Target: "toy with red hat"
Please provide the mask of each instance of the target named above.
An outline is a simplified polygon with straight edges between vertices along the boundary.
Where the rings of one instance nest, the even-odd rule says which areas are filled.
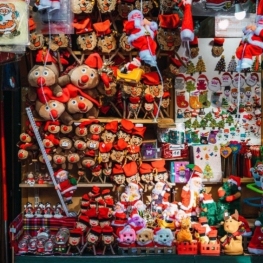
[[[128,113],[127,117],[128,119],[132,118],[136,119],[138,118],[139,110],[140,106],[141,98],[137,96],[133,97],[134,96],[130,96],[128,100]]]
[[[88,14],[92,13],[95,3],[96,2],[92,2],[88,0],[84,0],[80,2],[75,2],[74,0],[71,4],[71,11],[75,14]]]
[[[228,72],[224,72],[221,77],[221,86],[226,87],[226,86],[230,86],[232,82],[232,75]]]
[[[27,47],[31,50],[35,50],[42,49],[44,47],[45,41],[43,34],[37,32],[36,29],[36,24],[33,18],[31,16],[28,21],[29,33],[30,31],[29,42],[30,42],[28,46]]]
[[[127,225],[123,227],[118,229],[116,235],[117,233],[118,239],[117,237],[118,245],[118,246],[123,247],[134,247],[135,245],[136,237],[136,233],[134,229],[129,225]]]
[[[122,138],[123,139],[128,143],[130,139],[130,136],[134,127],[134,123],[131,121],[126,119],[122,119],[119,125],[119,128],[117,134],[117,138],[120,139]]]
[[[155,246],[160,247],[169,247],[173,245],[174,240],[174,236],[171,230],[172,229],[167,228],[163,228],[157,227],[154,230],[154,240]]]
[[[86,248],[88,246],[92,246],[92,250],[94,255],[96,255],[97,254],[96,249],[97,244],[100,242],[101,238],[101,232],[102,230],[100,226],[94,226],[93,228],[92,226],[87,234],[86,238],[86,242],[81,251],[83,252]]]
[[[198,39],[195,35],[193,40],[189,42],[189,44],[191,55],[191,59],[192,59],[198,56],[199,54]]]
[[[113,146],[111,153],[111,159],[114,163],[115,162],[122,164],[124,162],[126,155],[127,148],[128,144],[126,143],[124,139],[119,139]]]
[[[256,25],[254,24],[247,25],[243,31],[244,36],[242,38],[236,50],[236,57],[239,59],[236,71],[240,72],[241,70],[251,68],[253,63],[253,57],[261,55],[263,51],[262,46],[261,44],[263,39],[262,36],[262,32],[261,32],[263,28],[262,26],[263,14],[263,2],[259,1],[258,3],[256,19]]]
[[[71,178],[68,171],[61,169],[60,169],[53,173],[57,182],[57,185],[54,187],[59,190],[64,198],[66,204],[72,204],[72,199],[74,191],[77,189],[76,180],[73,180],[72,176]]]
[[[105,143],[113,143],[115,139],[118,129],[118,121],[110,121],[104,126],[104,130],[101,135],[101,140]]]
[[[142,183],[143,181],[144,187],[144,191],[146,192],[153,189],[154,184],[153,181],[153,167],[148,162],[144,162],[140,164],[139,171],[141,178]]]
[[[206,75],[204,74],[200,74],[197,80],[197,89],[200,90],[207,90],[207,86],[209,82],[209,81]]]
[[[131,146],[129,145],[127,150],[126,159],[129,161],[134,161],[140,163],[141,163],[141,158],[142,160],[141,153],[141,147],[137,146]]]
[[[117,186],[117,188],[120,186],[124,186],[125,184],[125,179],[126,181],[124,171],[121,164],[115,163],[115,164],[112,170],[112,181],[114,182],[114,186],[112,190],[115,191]]]
[[[220,91],[221,87],[222,84],[220,79],[217,77],[213,77],[211,81],[210,81],[208,86],[209,90],[214,91],[212,92],[216,92]]]
[[[70,230],[70,234],[68,242],[68,248],[67,252],[68,254],[71,250],[72,249],[73,251],[77,249],[78,252],[81,253],[81,250],[79,246],[81,242],[81,240],[83,233],[84,232],[80,231],[82,230],[77,228],[75,229]]]
[[[216,38],[218,37],[214,38],[213,42],[212,51],[211,49],[212,54],[214,57],[218,57],[221,56],[224,51],[223,45],[225,40],[224,38]]]
[[[102,238],[101,240],[103,244],[104,248],[103,249],[103,253],[102,253],[104,256],[107,247],[109,247],[111,251],[112,254],[116,254],[115,253],[112,246],[114,244],[115,238],[113,230],[114,229],[110,226],[106,226],[102,227]]]
[[[135,126],[132,131],[132,135],[130,141],[130,145],[139,146],[141,145],[143,140],[146,129],[146,127],[137,127]]]
[[[100,142],[99,147],[99,157],[101,162],[104,163],[108,163],[110,160],[110,156],[111,150],[113,146],[113,144],[112,143],[108,143]]]
[[[178,14],[162,14],[158,16],[159,22],[159,27],[157,37],[157,41],[161,49],[165,51],[170,51],[174,50],[176,46],[180,46],[181,43],[179,35],[179,30],[177,30],[177,29],[179,25],[180,19]]]
[[[133,178],[137,176],[138,174],[138,167],[136,162],[132,161],[133,162],[130,162],[124,165],[123,168],[124,174],[125,172],[126,179],[127,181],[127,178]],[[130,182],[128,179],[128,184]]]
[[[154,118],[156,113],[157,109],[154,103],[155,102],[154,97],[150,94],[145,94],[144,97],[144,102],[143,107],[145,111],[144,120],[148,115],[150,118]]]
[[[259,81],[259,77],[257,73],[251,73],[251,74],[247,76],[245,81],[247,85],[249,85],[251,87],[255,86],[258,82]]]

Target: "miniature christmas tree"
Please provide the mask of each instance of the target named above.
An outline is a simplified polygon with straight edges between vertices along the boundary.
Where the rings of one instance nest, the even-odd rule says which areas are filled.
[[[190,92],[195,90],[196,88],[195,89],[195,85],[194,81],[188,80],[186,83],[186,91],[190,93]]]
[[[208,126],[208,120],[205,118],[203,118],[200,122],[200,127],[204,129]]]
[[[228,118],[224,121],[229,125],[230,125],[234,123],[234,121],[232,115],[229,114],[227,117]]]
[[[219,129],[223,129],[225,127],[225,123],[224,120],[220,120],[217,124],[217,126]]]
[[[192,119],[189,119],[184,122],[185,126],[186,129],[190,129],[192,127],[191,120]]]
[[[200,128],[200,124],[196,118],[192,124],[192,127],[195,129]]]
[[[213,116],[211,112],[207,113],[207,115],[205,117],[205,118],[207,121],[211,121],[213,118]]]
[[[252,71],[256,72],[260,72],[261,70],[260,61],[259,63],[259,58],[260,57],[256,56],[253,62],[252,67]]]
[[[213,172],[210,165],[208,164],[206,164],[203,171],[203,176],[204,178],[209,180],[209,179],[213,178]]]
[[[220,59],[217,63],[215,69],[215,71],[218,71],[220,75],[221,72],[225,72],[226,67],[225,58],[223,54]]]
[[[216,126],[217,128],[217,123],[215,119],[212,118],[210,121],[209,127],[215,128]]]
[[[198,130],[196,131],[192,131],[191,134],[191,138],[193,143],[199,143],[200,142],[200,138],[198,136],[199,131]]]
[[[237,63],[235,59],[235,56],[233,55],[228,65],[227,71],[231,73],[232,75],[234,71],[235,73],[236,71]]]
[[[206,67],[204,62],[201,55],[200,57],[199,55],[198,60],[196,66],[196,71],[199,72],[200,75],[202,72],[206,72]]]
[[[216,144],[214,147],[214,152],[217,152],[218,150],[218,146]]]
[[[196,71],[195,67],[192,61],[188,61],[187,64],[186,74],[190,74],[192,76]]]

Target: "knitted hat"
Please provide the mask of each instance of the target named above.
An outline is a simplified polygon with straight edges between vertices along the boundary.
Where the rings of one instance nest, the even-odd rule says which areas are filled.
[[[139,168],[140,175],[141,174],[147,174],[152,173],[153,167],[148,163],[142,163]]]
[[[122,174],[124,174],[124,171],[121,165],[119,164],[115,164],[115,165],[112,170],[113,175]]]
[[[182,22],[181,33],[181,40],[184,41],[193,41],[194,37],[193,24],[192,9],[191,11],[192,5],[191,7],[192,1],[193,0],[186,0],[184,3],[184,14]]]
[[[70,236],[73,237],[81,237],[82,235],[82,231],[81,230],[77,228],[78,229],[74,229],[70,230]]]
[[[160,78],[158,72],[151,72],[143,74],[142,79],[142,80],[145,85],[159,85],[160,83]]]
[[[190,47],[198,47],[198,38],[195,36],[192,42],[191,40],[189,43]]]
[[[176,29],[174,28],[178,27],[180,20],[180,18],[178,14],[165,14],[163,15],[159,15],[158,17],[159,23],[159,27],[163,28],[172,29]]]
[[[165,167],[165,160],[160,160],[152,162],[151,163],[152,167],[156,169],[154,170],[158,173],[167,172],[166,168]]]
[[[133,161],[129,163],[128,163],[125,165],[124,165],[123,169],[126,177],[134,176],[137,172],[138,173],[137,163]]]
[[[213,45],[216,46],[223,46],[223,44],[225,40],[224,38],[214,38]]]
[[[104,196],[110,195],[111,191],[110,189],[104,189],[103,191],[102,189],[101,195]]]
[[[237,176],[231,175],[230,175],[228,179],[228,182],[230,182],[238,186],[238,190],[241,190],[241,178]]]
[[[121,139],[118,140],[117,143],[114,144],[113,148],[118,151],[122,151],[126,149],[128,145],[126,141],[125,140],[121,138]]]
[[[118,126],[118,121],[112,121],[108,123],[107,123],[104,128],[106,128],[104,129],[110,131],[115,134],[116,132],[117,134]]]
[[[90,18],[88,17],[87,18],[80,20],[76,20],[75,18],[73,22],[73,26],[76,30],[75,33],[78,34],[83,34],[88,33],[93,31],[92,24],[92,22]]]
[[[144,134],[146,130],[146,127],[134,127],[132,133],[132,135],[138,136],[142,138],[144,137]]]
[[[111,27],[110,29],[111,24],[110,20],[106,19],[108,20],[106,20],[102,22],[94,23],[93,26],[96,32],[97,36],[103,36],[107,35],[111,33]]]
[[[126,119],[122,119],[120,123],[120,129],[129,134],[131,134],[134,127],[134,125],[132,121]]]
[[[102,153],[106,153],[110,152],[113,146],[113,145],[112,143],[108,143],[100,142],[99,147],[99,151]]]

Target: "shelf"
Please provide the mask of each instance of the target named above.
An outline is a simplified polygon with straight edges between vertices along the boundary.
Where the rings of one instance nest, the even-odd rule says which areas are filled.
[[[77,184],[77,187],[80,188],[88,188],[94,186],[92,185],[96,185],[102,187],[113,187],[113,184],[108,183],[102,184],[103,183],[94,182],[93,184],[93,182],[89,184],[85,183],[81,183]],[[21,188],[52,188],[50,187],[54,188],[54,184],[36,184],[32,186],[29,185],[25,183],[20,183],[19,186]]]
[[[254,179],[252,178],[241,178],[241,183],[245,183],[243,184],[249,183],[253,183],[254,181]],[[223,182],[226,182],[228,179],[229,178],[223,178]]]

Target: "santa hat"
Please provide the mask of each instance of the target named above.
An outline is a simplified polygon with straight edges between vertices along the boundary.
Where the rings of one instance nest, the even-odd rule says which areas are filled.
[[[250,76],[250,78],[257,81],[258,83],[259,79],[258,74],[256,73],[251,73]]]
[[[158,232],[163,230],[162,229],[161,227],[156,227],[156,229],[155,227],[153,231],[154,235],[158,235]]]
[[[137,136],[143,138],[144,136],[145,130],[146,132],[146,127],[134,127],[132,133],[132,135]]]
[[[56,63],[56,61],[51,55],[48,49],[47,50],[45,46],[43,49],[39,50],[38,51],[36,57],[36,64],[42,64],[40,65],[47,64]]]
[[[128,21],[132,19],[132,18],[135,14],[139,14],[142,18],[143,17],[143,13],[139,10],[135,9],[136,10],[132,10],[128,15]]]
[[[138,171],[137,163],[133,161],[129,163],[125,165],[124,165],[123,169],[126,177],[130,177],[135,175],[139,172]]]
[[[84,128],[89,125],[95,123],[99,123],[99,121],[94,119],[93,120],[89,120],[81,122],[79,126],[77,127]]]
[[[68,172],[62,169],[60,169],[58,170],[55,172],[54,171],[54,176],[57,177],[61,176],[62,174],[66,172],[67,174]]]
[[[194,37],[193,24],[192,9],[191,11],[192,5],[191,7],[192,1],[193,0],[186,0],[184,3],[184,14],[182,22],[181,33],[181,40],[184,41],[193,41]]]
[[[129,134],[131,134],[134,127],[134,125],[132,121],[126,119],[122,119],[120,123],[120,129]]]
[[[98,210],[98,219],[100,220],[107,219],[107,220],[111,217],[110,210],[108,207],[100,207]]]
[[[100,226],[95,226],[91,228],[89,232],[90,233],[96,236],[99,236],[101,234],[102,230]]]
[[[176,75],[176,80],[182,80],[184,83],[186,79],[185,76],[185,75],[180,73],[181,74]]]
[[[107,235],[111,236],[113,233],[113,228],[110,226],[107,225],[103,227],[102,230],[102,235],[105,235],[103,236]]]
[[[97,210],[96,208],[91,208],[85,212],[85,216],[86,216],[90,219],[98,219]]]
[[[122,226],[126,225],[127,221],[127,217],[125,213],[123,212],[119,212],[115,213],[115,218],[112,222],[112,225],[115,226]]]
[[[112,121],[108,123],[107,123],[104,128],[106,129],[104,130],[107,130],[115,134],[117,133],[118,129],[118,121]]]
[[[230,175],[228,179],[228,182],[230,182],[236,185],[237,185],[239,191],[240,189],[241,191],[241,178],[237,176],[231,175]]]
[[[208,82],[208,79],[206,75],[205,74],[201,74],[198,78],[198,80],[206,80],[204,81]]]
[[[83,34],[88,33],[93,31],[92,24],[92,22],[90,18],[88,16],[87,18],[80,20],[78,20],[74,19],[73,26],[76,30],[76,34]]]
[[[87,216],[81,215],[80,215],[78,219],[78,221],[86,226],[89,226],[89,218]]]
[[[103,36],[107,35],[111,33],[111,27],[110,29],[111,24],[110,20],[106,19],[108,20],[106,20],[102,22],[94,23],[93,26],[96,32],[97,36]]]
[[[192,42],[191,40],[189,43],[190,47],[198,47],[198,38],[195,36]]]
[[[191,179],[198,180],[202,180],[202,179],[198,173],[197,172],[193,172],[193,173],[190,179],[193,180]]]
[[[159,23],[159,27],[169,29],[174,29],[179,26],[180,18],[178,14],[163,14],[158,16]]]
[[[126,149],[128,145],[126,141],[125,140],[121,138],[121,139],[118,140],[117,143],[114,144],[113,148],[118,151],[122,151]]]
[[[196,81],[193,77],[189,76],[185,78],[186,83],[187,82],[190,81],[195,82]]]
[[[75,228],[77,229],[74,229],[70,230],[70,237],[81,237],[82,236],[82,232],[81,229]]]
[[[147,174],[152,173],[153,167],[148,163],[142,163],[139,168],[140,175],[141,174]]]
[[[258,6],[257,8],[257,12],[256,21],[261,27],[263,24],[262,24],[263,22],[263,2],[260,0],[259,1]]]
[[[103,64],[103,61],[100,55],[98,54],[100,53],[93,53],[89,55],[84,62],[84,64],[92,68],[98,69],[102,68]]]
[[[232,81],[232,75],[228,72],[224,72],[222,75],[221,80],[222,78],[222,82],[227,82],[227,84],[230,78]]]
[[[100,189],[101,191],[100,187],[96,186],[93,186],[90,193],[91,196],[95,195],[100,194]]]
[[[158,72],[154,72],[156,71],[152,72],[151,72],[143,74],[142,79],[143,83],[146,85],[159,85],[160,83],[160,78]]]
[[[111,208],[113,208],[114,204],[114,200],[111,198],[107,198],[104,200],[106,207]]]
[[[94,172],[92,173],[97,172],[98,172],[102,170],[102,166],[101,165],[97,165],[93,167],[92,166],[91,172]],[[95,195],[94,196],[98,197],[96,196],[101,194],[100,193],[99,193]]]
[[[46,104],[46,102],[51,101],[49,100],[54,100],[63,103],[67,103],[70,97],[70,95],[69,91],[65,88],[63,88],[62,93],[63,94],[59,97],[56,97],[53,93],[51,89],[48,87],[42,87],[41,89],[37,89],[37,94],[38,98],[41,103]]]
[[[113,146],[113,145],[112,143],[108,143],[100,142],[99,147],[99,151],[102,153],[106,153],[110,152]]]
[[[224,38],[214,38],[213,45],[216,46],[223,46],[223,44],[225,40]]]
[[[103,191],[102,189],[101,195],[104,196],[108,196],[109,195],[110,197],[111,191],[110,189],[104,189]]]
[[[160,160],[152,162],[151,163],[151,164],[155,171],[156,172],[158,173],[167,172],[167,169],[165,167],[165,160]]]
[[[115,164],[115,165],[112,170],[113,175],[122,174],[124,174],[124,171],[121,165],[119,164]]]
[[[145,94],[144,98],[147,103],[153,103],[154,101],[154,97],[150,94]]]

